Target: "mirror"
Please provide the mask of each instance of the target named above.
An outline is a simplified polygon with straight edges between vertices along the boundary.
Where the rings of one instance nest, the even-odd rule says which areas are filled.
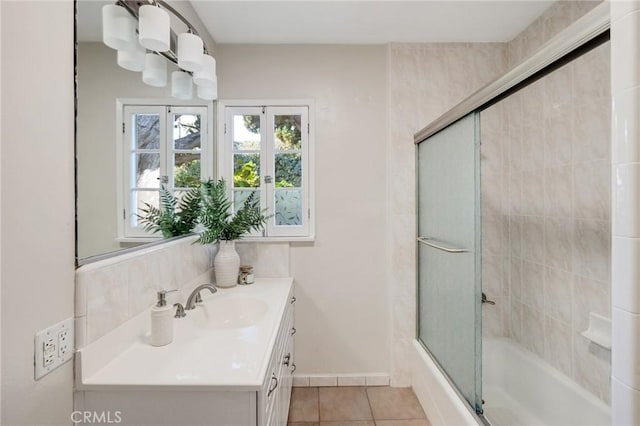
[[[180,101],[171,96],[171,72],[178,68],[167,61],[168,82],[165,87],[153,87],[142,83],[141,73],[125,70],[117,65],[117,52],[102,43],[102,7],[114,1],[79,0],[76,4],[77,9],[76,92],[77,111],[76,120],[76,172],[77,260],[80,265],[115,252],[162,241],[161,234],[150,235],[141,232],[141,226],[132,233],[125,230],[137,221],[143,202],[158,203],[158,190],[161,182],[166,182],[179,193],[177,173],[180,168],[193,171],[195,164],[204,176],[211,176],[213,160],[212,135],[203,133],[193,126],[203,120],[213,120],[213,103],[195,97],[188,101]],[[135,114],[126,116],[125,105],[134,101],[143,102],[144,107],[137,109]],[[175,22],[172,15],[172,28],[174,32],[184,31],[187,27],[180,22]],[[162,161],[173,165],[160,169],[158,151],[168,158]],[[147,154],[136,154],[134,149],[146,148]],[[125,121],[132,125],[125,135],[123,131]],[[166,142],[159,142],[158,134],[165,134]],[[194,107],[197,111],[185,111],[184,107]],[[131,187],[140,187],[135,194]],[[127,181],[135,182],[128,188]],[[156,108],[151,112],[143,108]],[[166,112],[155,114],[159,109]]]

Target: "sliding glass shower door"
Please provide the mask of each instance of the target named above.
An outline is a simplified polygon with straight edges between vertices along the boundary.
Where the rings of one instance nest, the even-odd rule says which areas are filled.
[[[482,412],[481,383],[481,290],[480,267],[480,219],[479,132],[479,113],[472,113],[422,142],[418,146],[418,305],[418,338],[460,392],[477,412]]]

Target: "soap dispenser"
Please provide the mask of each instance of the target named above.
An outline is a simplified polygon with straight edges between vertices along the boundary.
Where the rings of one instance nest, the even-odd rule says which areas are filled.
[[[172,342],[173,338],[173,311],[172,306],[167,304],[166,299],[167,290],[157,291],[157,302],[151,309],[151,346],[163,346]]]

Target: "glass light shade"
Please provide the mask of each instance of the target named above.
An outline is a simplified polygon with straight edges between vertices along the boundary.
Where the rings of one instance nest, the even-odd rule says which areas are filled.
[[[197,86],[197,94],[198,98],[206,100],[213,100],[217,99],[218,96],[217,91],[217,84],[213,85],[215,86]]]
[[[119,66],[125,69],[132,71],[139,72],[144,70],[145,64],[145,58],[146,50],[140,44],[136,42],[134,50],[118,50],[117,55],[117,62]]]
[[[123,7],[114,5],[105,5],[102,9],[102,31],[104,44],[114,49],[121,50],[129,50],[135,47],[136,39],[136,21]]]
[[[139,41],[141,45],[150,50],[161,52],[167,52],[170,48],[170,18],[168,13],[164,10],[156,6],[150,5],[144,5],[139,8]]]
[[[192,79],[189,73],[182,71],[174,71],[171,76],[172,84],[171,90],[172,96],[181,99],[191,99],[193,95]]]
[[[143,82],[151,86],[158,87],[162,87],[166,86],[167,80],[167,65],[166,60],[157,54],[147,53],[145,56],[145,63],[142,78]]]
[[[203,41],[199,36],[189,33],[182,33],[178,35],[177,50],[178,66],[183,69],[189,71],[198,71],[202,68],[204,55],[203,50]]]
[[[212,87],[216,82],[216,59],[209,55],[203,55],[203,66],[201,70],[194,72],[193,79],[194,83],[199,86]]]

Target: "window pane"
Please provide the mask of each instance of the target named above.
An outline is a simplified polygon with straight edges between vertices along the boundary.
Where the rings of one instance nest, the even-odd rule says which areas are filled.
[[[133,149],[160,149],[160,116],[157,114],[134,114],[132,117],[134,130],[132,143]]]
[[[147,208],[145,202],[155,207],[159,207],[159,191],[143,191],[131,190],[131,206],[135,206],[135,210],[132,213],[129,218],[131,222],[131,226],[134,227],[138,226],[140,220],[137,215],[145,216],[142,210]]]
[[[233,195],[234,213],[236,213],[241,207],[245,201],[250,195],[251,193],[256,192],[256,198],[259,199],[260,197],[260,190],[234,190]]]
[[[275,222],[276,226],[297,226],[302,225],[302,190],[278,189],[275,192]]]
[[[135,179],[132,183],[132,187],[145,188],[159,188],[160,164],[160,153],[134,153],[132,156],[132,167],[135,172]]]
[[[277,188],[297,187],[296,188],[301,187],[302,175],[302,159],[301,154],[275,154],[275,183]]]
[[[233,149],[238,151],[247,150],[260,150],[260,115],[233,115]]]
[[[260,186],[260,154],[234,154],[234,187],[252,187],[256,188]]]
[[[301,115],[276,115],[274,118],[274,134],[275,146],[277,150],[297,150],[301,149]]]
[[[189,150],[200,151],[201,145],[200,128],[201,130],[201,118],[199,114],[173,114],[173,135],[174,149],[179,150]]]
[[[177,188],[184,188],[199,187],[201,180],[201,165],[200,154],[176,153],[174,160],[174,186]]]

